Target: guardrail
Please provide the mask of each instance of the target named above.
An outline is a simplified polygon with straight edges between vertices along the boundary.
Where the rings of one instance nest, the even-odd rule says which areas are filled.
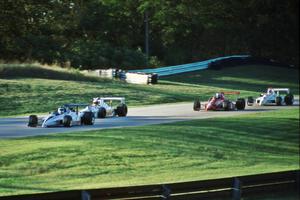
[[[85,200],[120,199],[143,199],[147,200],[162,199],[180,200],[187,199],[212,199],[216,198],[240,200],[242,196],[246,197],[250,195],[276,191],[281,190],[292,191],[298,194],[299,192],[299,178],[300,170],[294,170],[292,171],[278,172],[272,173],[225,178],[213,180],[207,180],[187,182],[177,183],[163,184],[140,186],[136,186],[113,188],[94,189],[86,190],[76,190],[48,193],[34,194],[10,196],[0,197],[0,200],[77,200]]]
[[[232,59],[237,58],[244,59],[242,58],[247,58],[250,56],[248,55],[232,55],[234,56],[230,56],[220,57],[216,58],[194,63],[180,65],[164,67],[151,69],[135,70],[129,70],[129,72],[136,72],[151,73],[155,73],[159,75],[157,76],[165,76],[182,73],[194,71],[201,70],[209,68],[210,64],[218,61],[227,59],[231,58]]]
[[[231,56],[220,57],[212,59],[199,62],[192,63],[180,65],[149,69],[130,70],[127,72],[119,69],[95,70],[85,70],[84,73],[85,73],[102,77],[111,78],[115,77],[126,81],[130,83],[143,84],[154,84],[158,82],[158,77],[171,75],[189,72],[206,69],[213,69],[217,70],[225,67],[242,65],[249,64],[261,64],[277,66],[288,67],[294,67],[289,65],[282,63],[277,62],[273,60],[264,58],[252,57],[248,55],[235,55]]]

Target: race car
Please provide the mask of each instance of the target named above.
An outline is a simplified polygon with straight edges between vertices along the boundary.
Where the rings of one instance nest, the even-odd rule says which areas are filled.
[[[93,125],[95,120],[94,114],[90,110],[86,110],[83,112],[79,111],[79,107],[84,107],[88,105],[86,104],[65,104],[57,109],[57,110],[51,113],[47,116],[43,118],[40,121],[37,115],[30,115],[29,117],[28,126],[31,127],[35,127],[40,126],[44,128],[49,127],[58,127],[56,126],[70,127],[76,125]]]
[[[209,111],[227,111],[240,110],[244,110],[246,102],[244,98],[237,98],[237,100],[236,101],[232,101],[228,99],[225,98],[225,94],[235,94],[239,95],[241,93],[237,92],[218,92],[220,93],[216,93],[213,97],[209,98],[208,102],[205,104],[204,105],[204,110]],[[201,104],[199,99],[197,99],[194,101],[194,105],[193,107],[194,111],[200,111],[201,109]]]
[[[96,119],[97,118],[104,118],[110,116],[115,116],[124,117],[127,115],[128,109],[126,104],[125,103],[125,98],[123,97],[94,97],[92,101],[92,105],[86,107],[85,109],[81,110],[81,112],[92,111]]]
[[[292,93],[291,95],[289,88],[268,88],[266,93],[262,93],[259,97],[254,100],[254,98],[250,96],[247,100],[247,104],[248,106],[257,105],[261,106],[268,105],[275,105],[279,106],[284,105],[293,105],[294,101],[294,97]]]

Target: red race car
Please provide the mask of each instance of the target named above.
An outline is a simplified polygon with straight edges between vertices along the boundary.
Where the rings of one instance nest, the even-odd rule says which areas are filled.
[[[240,110],[244,110],[246,105],[245,100],[244,98],[237,98],[237,100],[235,101],[231,101],[225,98],[225,94],[234,94],[238,95],[241,93],[239,92],[219,92],[221,93],[217,93],[212,97],[210,98],[206,104],[204,104],[204,109],[207,111],[213,110],[214,111],[227,111]],[[197,99],[194,101],[194,105],[193,107],[194,111],[200,111],[201,109],[201,103],[199,99]]]

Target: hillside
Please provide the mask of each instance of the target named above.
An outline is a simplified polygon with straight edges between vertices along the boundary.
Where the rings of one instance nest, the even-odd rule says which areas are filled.
[[[43,113],[48,112],[65,103],[89,103],[94,96],[125,96],[129,106],[137,106],[151,104],[168,103],[188,101],[192,102],[196,96],[202,100],[206,100],[213,94],[218,91],[225,90],[233,90],[240,91],[242,97],[246,97],[250,95],[257,96],[269,86],[276,87],[289,87],[295,95],[299,93],[299,86],[298,82],[299,78],[298,71],[293,69],[289,69],[266,66],[243,66],[225,69],[219,71],[207,70],[167,77],[160,80],[158,85],[139,85],[129,84],[119,80],[102,79],[93,77],[88,77],[81,74],[77,70],[44,67],[37,65],[2,65],[0,67],[0,116],[22,115],[32,113]]]

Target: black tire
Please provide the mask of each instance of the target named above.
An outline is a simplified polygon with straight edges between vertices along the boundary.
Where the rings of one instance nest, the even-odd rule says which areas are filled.
[[[293,105],[294,96],[292,94],[288,94],[284,97],[284,101],[286,105]]]
[[[31,115],[29,116],[28,127],[37,127],[38,123],[38,119],[37,115]]]
[[[84,112],[84,113],[81,119],[82,124],[87,125],[93,125],[94,123],[95,118],[93,113],[91,112]]]
[[[72,119],[72,117],[68,115],[66,115],[65,117],[64,115],[63,122],[63,126],[66,127],[71,127]]]
[[[277,96],[275,100],[275,102],[277,106],[281,106],[282,104],[282,98],[279,96]]]
[[[201,109],[201,104],[199,100],[200,99],[196,99],[194,102],[193,109],[195,111],[200,111]]]
[[[116,109],[116,114],[120,117],[125,117],[127,115],[128,109],[126,105],[124,104],[119,105]]]
[[[236,106],[237,110],[244,110],[245,108],[246,103],[244,98],[238,98],[236,102]]]
[[[106,116],[106,109],[102,107],[100,107],[98,111],[98,113],[97,117],[100,118],[105,118]]]
[[[224,101],[223,101],[222,105],[224,110],[227,111],[230,109],[230,105],[229,107],[230,102],[226,100]]]
[[[251,96],[250,95],[247,99],[247,104],[248,106],[252,106],[254,103],[254,98]]]

